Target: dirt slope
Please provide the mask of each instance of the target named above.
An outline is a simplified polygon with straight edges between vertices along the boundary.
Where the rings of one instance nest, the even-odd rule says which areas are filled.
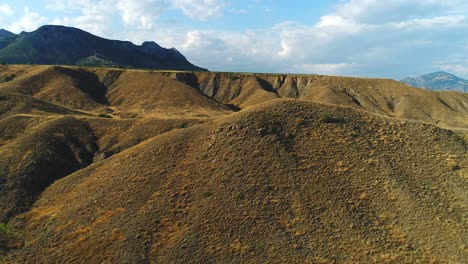
[[[32,96],[52,103],[74,108],[89,110],[108,104],[105,96],[106,92],[106,87],[100,83],[98,78],[93,74],[82,69],[74,69],[58,66],[42,67],[30,69],[30,72],[20,75],[10,82],[0,85],[0,91],[19,93]]]
[[[230,108],[205,95],[198,90],[185,84],[153,72],[143,71],[125,71],[108,87],[109,91],[107,95],[110,104],[132,116],[180,117],[184,116],[197,118],[223,115],[233,112]]]
[[[332,104],[347,106],[381,115],[406,119],[418,120],[449,128],[468,126],[468,93],[446,92],[437,92],[414,88],[402,83],[393,80],[314,75],[302,75],[254,74],[216,73],[164,73],[169,76],[199,89],[206,94],[223,103],[236,105],[244,108],[276,98],[294,98]]]
[[[73,116],[14,115],[8,118],[0,119],[0,180],[0,190],[3,194],[0,198],[0,222],[4,222],[17,214],[28,210],[44,189],[56,180],[87,166],[96,161],[107,158],[156,135],[178,128],[187,127],[198,122],[197,120],[172,119],[118,120]]]
[[[46,190],[30,212],[17,217],[10,225],[24,229],[25,247],[6,256],[5,263],[41,263],[60,262],[185,263],[190,262],[213,263],[253,263],[266,262],[313,263],[354,262],[367,263],[462,262],[466,257],[466,210],[467,144],[454,133],[429,125],[380,117],[352,109],[294,100],[276,100],[219,120],[160,135],[110,158],[94,164],[56,182]]]

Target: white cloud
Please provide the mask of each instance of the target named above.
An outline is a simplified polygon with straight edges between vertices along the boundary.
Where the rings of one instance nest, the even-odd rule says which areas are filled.
[[[75,4],[74,6],[75,12],[80,11],[79,15],[75,16],[67,16],[59,18],[54,18],[49,24],[62,25],[76,27],[97,35],[106,36],[112,35],[112,22],[113,16],[116,12],[116,10],[108,7],[113,3],[113,0],[107,0],[99,1],[93,4],[87,0],[82,2]],[[67,9],[71,5],[72,1],[60,1]]]
[[[165,14],[174,14],[174,10],[179,10],[189,18],[197,20],[205,20],[221,16],[224,12],[245,13],[239,7],[220,0],[143,0],[139,1],[125,0],[86,0],[77,2],[69,0],[45,0],[57,9],[65,10],[66,17],[59,17],[51,21],[55,23],[78,27],[104,37],[132,40],[138,43],[147,40],[153,40],[166,47],[176,47],[194,63],[213,70],[295,72],[374,76],[384,76],[399,78],[423,73],[436,69],[453,69],[463,73],[466,66],[468,45],[468,20],[466,14],[468,2],[464,0],[390,0],[386,1],[368,0],[354,0],[340,1],[314,23],[300,23],[293,21],[285,21],[267,28],[256,28],[239,31],[211,30],[198,29],[182,20],[170,16],[171,22],[167,21]],[[14,29],[32,28],[35,21],[45,21],[46,18],[28,10],[24,18],[9,27]],[[124,24],[116,31],[112,30],[117,19]],[[29,19],[35,15],[34,21]]]
[[[4,5],[0,5],[0,13],[4,13],[3,14],[8,16],[12,16],[15,12],[13,8],[13,7],[10,6],[6,4],[2,4]]]
[[[462,0],[446,0],[442,1],[438,0],[388,0],[384,1],[378,0],[349,0],[335,6],[336,14],[339,16],[363,23],[383,23],[409,20],[420,17],[429,16],[443,12],[451,12],[454,10],[459,10],[463,7],[467,7],[466,1]]]
[[[93,5],[93,3],[89,0],[72,1],[70,0],[45,0],[45,8],[50,10],[57,11],[66,11],[64,12],[70,11],[82,9],[82,8]]]
[[[46,17],[42,16],[38,13],[34,12],[30,12],[29,7],[24,7],[24,13],[22,17],[21,17],[19,21],[16,21],[10,24],[6,27],[9,30],[13,32],[30,31],[37,29],[40,26],[47,23],[50,20]]]
[[[173,0],[173,5],[178,8],[187,16],[193,19],[202,20],[207,20],[211,18],[217,17],[222,15],[226,6],[225,2],[218,0]]]
[[[463,41],[468,32],[468,20],[456,9],[468,5],[456,0],[440,1],[423,0],[403,1],[350,0],[342,3],[333,11],[321,17],[317,23],[311,25],[301,24],[289,21],[275,25],[268,29],[252,30],[253,35],[246,32],[190,31],[181,41],[178,47],[189,58],[206,67],[216,70],[229,70],[235,67],[239,70],[316,73],[373,76],[386,76],[396,78],[411,76],[414,72],[435,70],[434,61],[443,61],[452,53],[463,53],[467,43]],[[464,65],[446,64],[446,68],[451,67],[459,72],[464,72]],[[349,12],[344,11],[349,7]],[[392,14],[393,10],[398,14]]]
[[[153,22],[167,7],[166,1],[162,0],[144,0],[140,1],[128,0],[117,0],[116,5],[117,9],[121,12],[122,19],[126,24],[131,25],[137,25],[141,28],[146,29],[151,29],[153,26]]]
[[[433,67],[437,68],[447,71],[456,75],[463,76],[468,76],[468,60],[464,60],[466,61],[451,62],[439,64],[437,64]]]

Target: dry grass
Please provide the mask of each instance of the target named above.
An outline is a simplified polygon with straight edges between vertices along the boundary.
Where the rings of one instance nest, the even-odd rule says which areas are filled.
[[[423,91],[386,80],[303,75],[268,75],[142,71],[69,67],[12,66],[0,69],[0,77],[15,74],[15,80],[0,85],[0,150],[0,217],[25,234],[25,247],[8,253],[5,263],[81,262],[134,263],[213,262],[370,263],[461,262],[466,258],[467,142],[455,133],[429,124],[447,127],[463,135],[467,125],[466,94]],[[112,118],[99,118],[105,114]]]

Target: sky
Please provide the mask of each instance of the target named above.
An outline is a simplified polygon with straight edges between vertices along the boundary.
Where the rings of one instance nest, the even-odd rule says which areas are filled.
[[[401,79],[410,76],[416,76],[436,71],[447,71],[468,79],[468,1],[464,0],[320,0],[316,1],[244,0],[46,0],[0,0],[0,27],[15,33],[32,31],[45,24],[72,26],[106,38],[132,41],[138,45],[145,41],[154,41],[167,48],[175,47],[193,63],[213,71],[292,73],[306,73]]]

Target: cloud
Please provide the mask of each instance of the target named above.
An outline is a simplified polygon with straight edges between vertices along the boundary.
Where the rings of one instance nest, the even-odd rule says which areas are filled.
[[[30,31],[37,29],[40,26],[47,23],[50,20],[46,17],[42,16],[38,13],[34,12],[31,12],[27,6],[23,9],[24,13],[22,17],[21,17],[19,21],[16,21],[10,24],[5,27],[9,30],[13,32]]]
[[[122,20],[128,25],[137,25],[143,29],[151,29],[153,26],[153,22],[156,18],[160,16],[163,11],[167,8],[167,3],[163,0],[144,0],[140,1],[126,0],[117,0],[116,5],[117,9],[121,12]]]
[[[201,23],[190,24],[185,19],[173,15],[179,10],[186,16],[193,20],[207,20],[222,16],[224,12],[245,13],[228,2],[219,0],[143,0],[139,1],[125,0],[86,0],[77,2],[69,0],[46,0],[49,5],[54,5],[56,9],[62,9],[66,16],[50,20],[28,10],[21,20],[8,25],[17,30],[32,29],[38,20],[78,27],[96,34],[106,37],[133,41],[137,43],[147,40],[153,40],[166,47],[176,47],[192,62],[212,70],[230,71],[283,72],[314,73],[388,77],[399,79],[403,77],[422,74],[432,70],[453,69],[463,73],[466,66],[468,45],[468,21],[467,17],[468,3],[464,0],[390,0],[386,1],[368,0],[355,0],[339,1],[315,22],[308,23],[293,21],[286,21],[264,28],[253,28],[236,31],[227,31],[222,28],[208,30],[195,27]],[[114,30],[116,22],[121,24],[118,31]],[[166,22],[169,13],[171,22]],[[2,25],[5,18],[0,17]]]
[[[218,17],[222,15],[227,4],[222,1],[218,0],[172,0],[174,6],[179,9],[187,16],[193,19],[200,20],[207,20],[211,18]]]
[[[336,74],[370,76],[385,76],[397,79],[436,69],[434,62],[444,62],[450,58],[452,54],[463,54],[467,46],[468,21],[460,8],[468,6],[460,1],[433,1],[429,0],[397,1],[350,0],[339,4],[330,13],[323,15],[315,24],[303,24],[291,21],[286,21],[266,29],[247,30],[242,32],[204,31],[203,30],[191,31],[182,39],[178,47],[189,58],[206,67],[216,70],[227,70],[234,69],[241,70]],[[444,64],[445,69],[449,67],[463,73],[465,65],[453,64]]]
[[[2,13],[8,16],[12,16],[15,12],[13,8],[13,7],[10,6],[6,4],[2,4],[4,5],[0,5],[0,13]]]
[[[433,67],[437,68],[453,73],[460,76],[468,76],[468,60],[464,60],[466,61],[450,62],[449,62],[438,64],[437,64]]]
[[[79,11],[78,15],[61,17],[54,18],[50,23],[53,24],[77,27],[97,35],[106,36],[112,35],[112,28],[113,16],[116,12],[116,10],[108,7],[112,5],[114,0],[108,0],[98,1],[92,4],[86,0],[73,5],[74,12]],[[72,5],[70,1],[59,1],[67,8]],[[62,8],[60,5],[58,8]]]
[[[335,6],[335,11],[336,15],[362,23],[372,24],[379,23],[378,24],[399,21],[403,21],[428,16],[434,16],[435,14],[448,13],[454,10],[460,10],[461,7],[465,7],[468,5],[462,0],[446,0],[442,1],[438,0],[388,0],[384,1],[372,0],[349,0]]]

